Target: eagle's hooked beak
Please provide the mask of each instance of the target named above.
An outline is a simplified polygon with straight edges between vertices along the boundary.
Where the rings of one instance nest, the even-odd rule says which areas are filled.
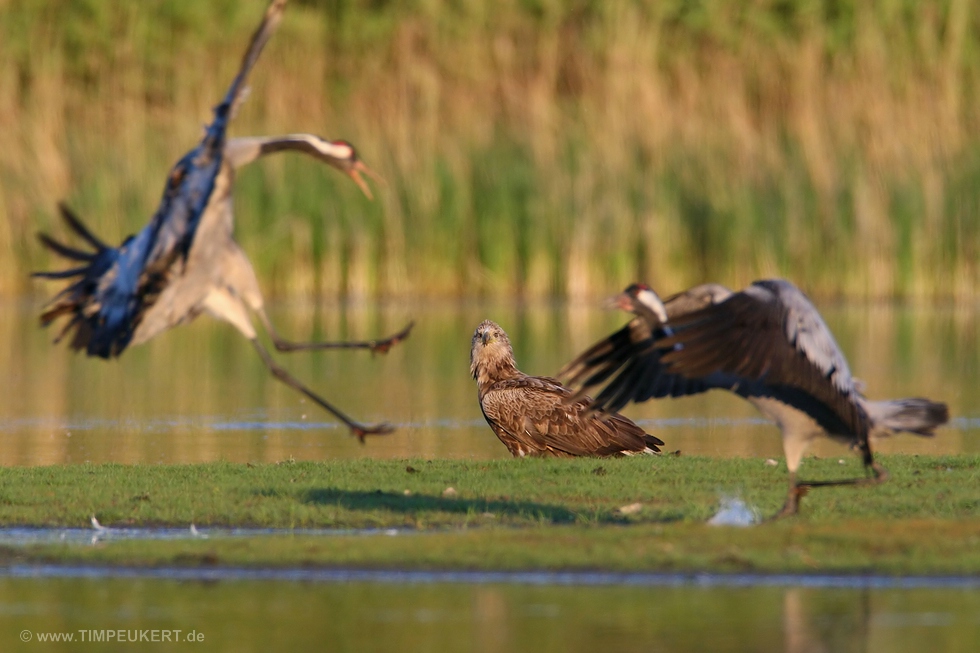
[[[488,331],[484,331],[481,335],[481,340],[483,345],[486,346],[490,340],[491,336],[491,335]]]

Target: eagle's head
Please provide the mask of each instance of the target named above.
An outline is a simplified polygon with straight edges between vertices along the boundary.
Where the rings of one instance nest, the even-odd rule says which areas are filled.
[[[512,346],[506,332],[493,321],[486,320],[479,324],[473,335],[471,346],[471,375],[480,382],[496,380],[500,371],[514,369],[515,365]]]

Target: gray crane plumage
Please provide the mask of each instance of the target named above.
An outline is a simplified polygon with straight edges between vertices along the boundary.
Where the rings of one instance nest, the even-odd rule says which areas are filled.
[[[583,392],[604,385],[595,402],[595,409],[614,411],[631,401],[695,394],[715,388],[729,390],[748,400],[781,428],[791,486],[781,514],[796,513],[800,498],[808,487],[884,481],[888,474],[873,458],[870,439],[901,431],[927,436],[949,419],[947,405],[919,397],[877,402],[865,398],[829,328],[807,297],[794,284],[780,279],[757,281],[739,293],[714,283],[696,287],[662,301],[642,283],[631,286],[618,297],[619,305],[637,315],[626,327],[599,342],[567,365],[558,375]],[[799,482],[796,476],[803,454],[811,440],[824,435],[856,447],[874,478],[816,482]]]
[[[515,457],[532,456],[603,456],[659,453],[664,441],[649,434],[627,418],[618,414],[600,415],[590,410],[591,400],[585,396],[570,403],[571,391],[553,378],[527,375],[517,369],[508,335],[495,323],[488,320],[481,323],[474,332],[471,349],[471,372],[478,385],[478,396],[483,414],[496,435]]]
[[[390,425],[357,423],[278,366],[259,342],[250,315],[255,313],[279,351],[346,348],[364,348],[383,353],[408,336],[412,324],[388,339],[357,342],[290,342],[278,335],[267,315],[256,275],[246,255],[234,239],[232,195],[236,170],[270,153],[292,151],[307,154],[344,172],[370,197],[370,190],[360,174],[377,177],[360,161],[352,145],[344,141],[330,141],[308,134],[227,139],[227,125],[245,96],[245,79],[280,21],[286,0],[272,0],[243,57],[242,65],[199,145],[182,157],[169,173],[160,205],[147,226],[115,248],[98,239],[64,204],[59,207],[67,226],[95,251],[86,251],[63,244],[42,233],[41,242],[57,254],[83,265],[68,270],[34,273],[36,277],[73,280],[46,307],[41,317],[44,326],[63,316],[70,318],[55,341],[71,333],[70,348],[105,358],[119,356],[128,346],[144,343],[164,331],[206,313],[228,322],[249,339],[274,377],[301,392],[345,423],[359,437],[392,431]]]

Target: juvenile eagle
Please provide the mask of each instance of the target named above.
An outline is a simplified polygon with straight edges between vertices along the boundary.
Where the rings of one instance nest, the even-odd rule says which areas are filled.
[[[618,306],[637,315],[629,324],[580,355],[558,374],[580,388],[579,394],[604,384],[593,405],[599,410],[616,411],[631,401],[695,394],[714,388],[729,390],[746,399],[780,427],[789,475],[789,493],[780,515],[797,513],[799,501],[809,487],[880,482],[887,478],[887,472],[873,457],[869,439],[903,431],[930,437],[936,427],[948,421],[947,405],[918,397],[874,402],[864,397],[827,325],[804,293],[787,280],[758,280],[739,293],[716,284],[701,285],[662,301],[647,285],[633,284],[616,298]],[[797,480],[797,471],[808,444],[818,436],[826,436],[856,448],[874,478],[808,482]]]
[[[508,335],[495,323],[488,320],[480,324],[473,335],[471,353],[471,373],[478,385],[478,394],[482,412],[496,435],[514,456],[549,455],[562,457],[628,455],[640,453],[659,453],[664,442],[646,433],[628,418],[618,414],[604,415],[590,410],[592,399],[585,397],[569,402],[572,392],[554,378],[529,376],[517,369]]]

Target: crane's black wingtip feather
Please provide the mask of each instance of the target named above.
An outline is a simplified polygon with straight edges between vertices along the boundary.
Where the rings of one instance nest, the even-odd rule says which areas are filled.
[[[73,231],[100,252],[106,249],[110,249],[108,245],[92,233],[66,203],[59,201],[58,208],[63,219]]]

